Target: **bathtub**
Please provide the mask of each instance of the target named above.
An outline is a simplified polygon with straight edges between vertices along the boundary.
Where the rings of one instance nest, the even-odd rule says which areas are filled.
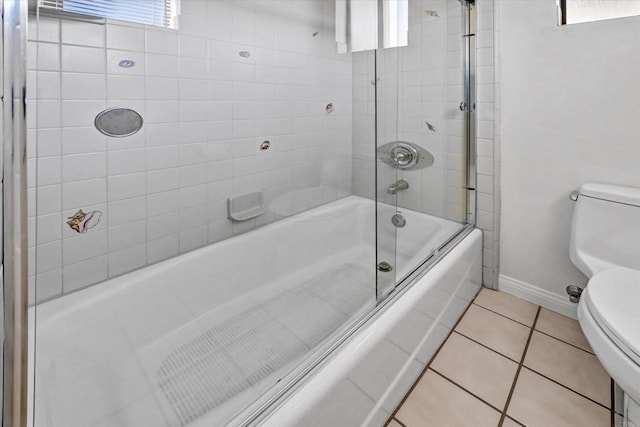
[[[411,285],[403,289],[376,313],[319,366],[313,376],[290,394],[270,412],[255,422],[260,425],[271,427],[306,426],[383,426],[429,362],[481,288],[481,261],[482,235],[480,230],[475,229],[458,242],[442,259]]]
[[[296,425],[336,425],[325,412],[339,410],[335,397],[355,392],[354,402],[367,402],[367,409],[354,403],[352,417],[356,424],[382,425],[386,416],[437,348],[480,287],[480,232],[472,232],[415,284],[376,304],[375,202],[351,196],[258,229],[30,308],[37,344],[31,346],[31,377],[36,376],[33,411],[36,427],[104,425],[133,426],[212,425],[254,423],[277,426]],[[395,267],[389,275],[395,280],[412,274],[414,267],[461,228],[460,224],[401,209],[407,225],[398,230],[378,215],[380,253]],[[357,380],[369,378],[372,371],[380,375],[372,391]],[[323,362],[301,380],[305,368]],[[349,339],[336,350],[336,336]],[[268,408],[255,418],[255,409]],[[283,395],[274,404],[273,395]],[[381,382],[390,390],[382,391]]]

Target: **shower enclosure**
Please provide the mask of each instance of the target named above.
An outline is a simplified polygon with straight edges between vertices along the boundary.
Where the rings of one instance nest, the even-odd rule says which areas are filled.
[[[26,168],[5,134],[5,238],[5,330],[14,326],[18,313],[29,326],[29,360],[21,364],[20,337],[7,334],[8,349],[18,348],[3,361],[12,368],[9,379],[19,384],[28,368],[28,422],[35,427],[108,426],[248,425],[275,409],[379,309],[390,302],[460,236],[471,231],[475,220],[473,3],[457,0],[174,0],[132,1],[38,0],[22,5],[4,0],[5,55],[16,55],[15,76],[21,75],[19,52],[6,52],[9,42],[26,42],[26,124],[5,111],[4,120],[26,128]],[[9,411],[23,392],[10,394],[5,375],[5,419],[18,420],[25,406]],[[20,274],[19,251],[26,252],[29,268]],[[20,220],[26,221],[28,241],[21,242]]]

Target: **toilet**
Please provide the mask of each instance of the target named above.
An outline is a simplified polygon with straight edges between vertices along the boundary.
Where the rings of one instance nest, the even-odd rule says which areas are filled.
[[[604,367],[625,394],[625,411],[636,411],[640,405],[640,189],[604,184],[585,184],[580,188],[573,217],[570,242],[570,259],[590,279],[578,305],[578,318],[582,329],[594,352]]]

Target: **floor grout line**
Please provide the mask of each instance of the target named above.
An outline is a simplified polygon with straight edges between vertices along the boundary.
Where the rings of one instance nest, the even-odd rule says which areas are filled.
[[[474,305],[488,311],[498,315],[504,318],[512,321],[528,328],[532,328],[534,326],[532,325],[528,325],[505,315],[501,313],[481,305],[477,303],[473,302]]]
[[[593,352],[586,350],[573,344],[561,339],[548,333],[535,329],[535,331],[542,334],[561,342],[566,344],[577,349],[587,353],[593,356],[596,356]]]
[[[519,375],[523,366],[524,362],[531,340],[537,321],[541,311],[541,307],[538,306],[535,318],[530,330],[528,338],[518,367],[510,390],[503,410],[501,416],[498,427],[501,427],[507,414],[507,411],[513,395]]]
[[[403,427],[408,427],[405,424],[398,419],[394,417],[393,417],[389,420],[393,420],[395,421]]]
[[[520,363],[516,360],[499,352],[499,351],[492,348],[487,345],[480,342],[458,331],[453,330],[455,333],[463,337],[468,339],[473,342],[497,354],[508,359],[509,360],[517,364],[518,363]]]
[[[510,416],[506,415],[505,418],[506,419],[508,419],[512,421],[518,425],[524,427],[526,427],[525,424],[524,424],[520,422],[514,418]]]
[[[568,386],[561,383],[527,366],[522,366],[526,369],[564,388],[602,407],[608,411],[612,409],[579,392],[573,389]]]
[[[457,387],[469,394],[473,397],[495,410],[499,413],[501,413],[501,410],[469,390],[464,387],[453,380],[447,377],[443,374],[433,368],[430,368],[431,372],[432,371]]]

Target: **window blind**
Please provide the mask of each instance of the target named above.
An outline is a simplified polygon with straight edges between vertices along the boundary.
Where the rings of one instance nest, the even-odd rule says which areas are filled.
[[[95,17],[100,17],[163,27],[170,28],[176,28],[176,23],[177,7],[176,0],[39,0],[38,4],[39,8],[51,11],[84,15]]]

